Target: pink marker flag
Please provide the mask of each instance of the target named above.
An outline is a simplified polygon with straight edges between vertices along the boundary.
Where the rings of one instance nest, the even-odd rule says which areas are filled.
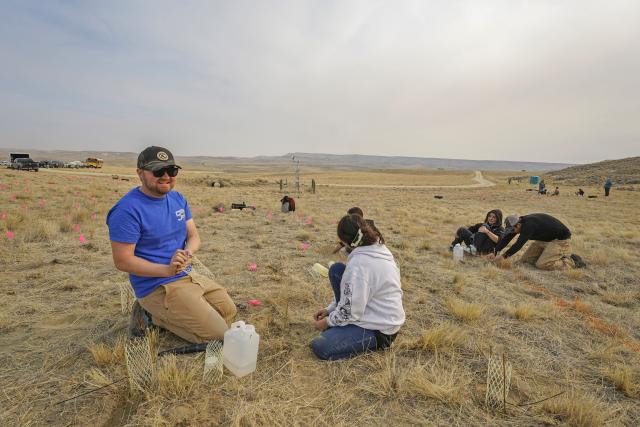
[[[46,204],[46,200],[43,198],[41,198],[38,203],[38,204],[40,207],[44,207]]]
[[[0,219],[5,220],[8,218],[8,214],[6,212],[2,212],[1,214],[0,212]]]
[[[97,217],[97,213],[92,213],[91,218],[93,220],[95,220]]]
[[[305,251],[309,248],[310,244],[305,242],[302,242],[300,246],[300,250]]]
[[[224,207],[219,207],[218,210],[218,212],[223,213],[224,211]]]
[[[273,218],[273,214],[270,212],[266,215],[266,219],[269,220],[271,220]]]
[[[9,230],[7,231],[6,232],[6,237],[9,239],[13,239],[14,237],[14,232]]]
[[[248,270],[251,271],[257,271],[257,264],[253,263],[248,265]]]
[[[258,299],[254,299],[247,301],[248,304],[254,306],[260,306],[262,304],[260,300]]]
[[[86,243],[85,235],[81,234],[78,236],[78,240],[80,244],[82,244]]]
[[[80,227],[79,224],[75,223],[77,224],[74,224],[74,230],[75,232],[79,232],[80,231]]]
[[[312,217],[308,217],[306,221],[306,225],[312,225],[313,222]]]

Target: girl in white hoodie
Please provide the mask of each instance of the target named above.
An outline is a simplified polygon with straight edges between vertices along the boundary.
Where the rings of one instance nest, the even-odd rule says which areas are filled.
[[[369,350],[383,349],[390,346],[404,322],[405,318],[402,302],[402,294],[399,270],[391,253],[384,244],[379,232],[373,228],[359,215],[347,215],[340,220],[337,229],[338,237],[343,244],[353,249],[349,255],[347,265],[340,263],[333,264],[329,271],[329,277],[334,293],[334,300],[327,308],[317,311],[314,316],[316,328],[322,332],[311,344],[314,353],[322,360],[334,360],[348,358]]]

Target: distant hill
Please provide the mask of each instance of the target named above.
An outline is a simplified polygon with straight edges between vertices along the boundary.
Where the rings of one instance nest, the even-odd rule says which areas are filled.
[[[607,177],[611,177],[612,181],[617,185],[627,185],[640,184],[640,157],[631,157],[627,158],[614,160],[607,160],[596,163],[574,166],[548,173],[547,175],[557,181],[562,181],[568,184],[579,185],[597,185],[602,184]]]
[[[551,163],[485,160],[475,160],[388,156],[319,154],[315,153],[289,153],[282,156],[232,157],[191,156],[177,157],[179,161],[192,167],[200,169],[229,166],[235,164],[275,165],[286,166],[291,165],[293,157],[306,167],[315,167],[345,169],[433,169],[456,170],[494,170],[517,171],[537,171],[541,172],[557,170],[574,165],[562,163]],[[13,149],[0,148],[0,159],[8,159],[11,152],[28,152],[34,160],[43,160],[47,159],[64,161],[83,160],[89,157],[98,157],[114,165],[135,167],[137,153],[122,152],[45,150]]]

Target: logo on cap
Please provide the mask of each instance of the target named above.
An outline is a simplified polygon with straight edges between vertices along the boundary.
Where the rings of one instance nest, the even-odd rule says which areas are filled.
[[[169,159],[169,158],[168,154],[162,151],[161,151],[157,153],[157,158],[162,161],[165,161]]]

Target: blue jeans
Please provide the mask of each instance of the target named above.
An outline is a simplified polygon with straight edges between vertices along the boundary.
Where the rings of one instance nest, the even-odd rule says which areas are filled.
[[[355,325],[344,325],[346,326],[333,327],[323,331],[320,335],[313,339],[311,346],[317,357],[323,360],[335,360],[348,358],[367,351],[377,349],[377,342],[375,331],[362,328]],[[334,263],[329,270],[329,279],[335,296],[336,302],[340,302],[340,283],[346,267],[344,263]]]

